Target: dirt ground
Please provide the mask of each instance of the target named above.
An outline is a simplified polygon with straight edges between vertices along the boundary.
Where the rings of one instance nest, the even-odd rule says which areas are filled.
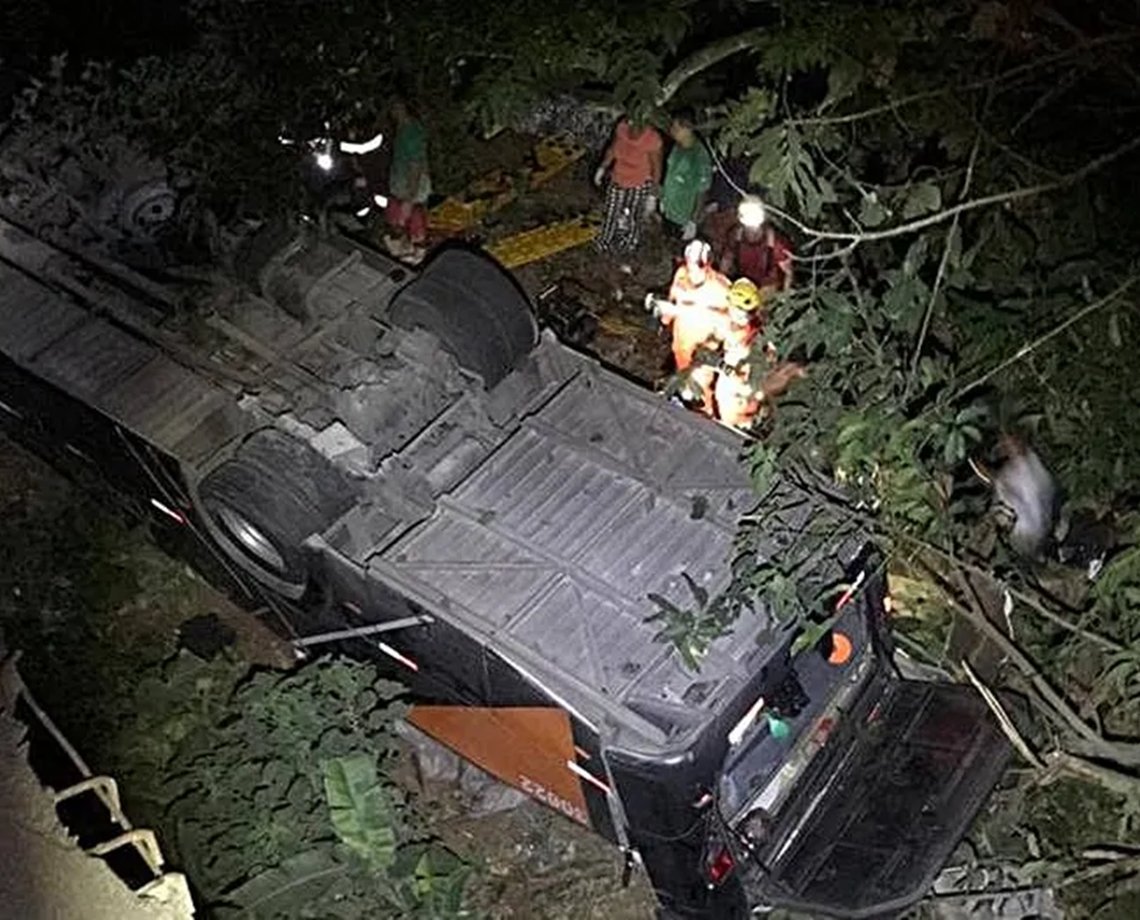
[[[658,215],[649,219],[640,249],[626,257],[599,255],[589,243],[517,268],[514,273],[523,289],[533,297],[554,283],[599,319],[599,333],[588,349],[606,363],[652,385],[660,383],[668,376],[667,362],[669,351],[667,339],[651,328],[643,303],[646,292],[666,293],[682,245],[668,237]],[[536,191],[531,191],[484,218],[469,234],[470,241],[489,245],[515,233],[593,212],[600,213],[603,196],[588,180],[594,164],[587,158],[577,162]],[[485,162],[508,171],[520,167],[535,139],[506,133],[487,146]]]
[[[668,238],[658,216],[648,219],[641,247],[628,257],[601,255],[589,244],[563,251],[544,260],[520,267],[515,273],[521,285],[533,296],[556,283],[599,318],[599,332],[589,349],[607,363],[653,386],[668,377],[668,339],[651,328],[643,305],[646,292],[666,293],[680,253],[680,244]],[[535,193],[505,209],[488,229],[489,241],[550,221],[570,217],[601,206],[602,195],[589,184],[587,163],[580,162]]]

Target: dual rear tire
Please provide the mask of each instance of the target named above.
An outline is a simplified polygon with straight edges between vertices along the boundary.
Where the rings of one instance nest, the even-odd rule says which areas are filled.
[[[198,508],[210,532],[230,558],[262,583],[293,599],[304,594],[310,579],[311,565],[305,543],[312,535],[321,533],[356,501],[355,489],[310,446],[276,429],[264,429],[251,436],[234,455],[206,475],[197,488]]]

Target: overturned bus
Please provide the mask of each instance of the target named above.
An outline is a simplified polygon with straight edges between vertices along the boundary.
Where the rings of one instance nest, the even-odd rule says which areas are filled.
[[[770,559],[812,518],[814,497],[785,482],[757,507],[736,434],[658,397],[538,329],[524,294],[488,257],[462,249],[443,250],[417,274],[361,245],[295,228],[266,232],[252,243],[239,267],[245,278],[219,285],[191,311],[177,309],[169,291],[124,269],[60,251],[6,221],[0,224],[0,426],[74,475],[103,477],[138,513],[150,516],[156,537],[256,605],[271,608],[303,648],[313,634],[342,633],[344,650],[400,671],[417,700],[409,720],[476,764],[623,848],[630,869],[643,864],[668,916],[732,918],[780,905],[837,917],[892,916],[922,896],[995,783],[1009,753],[981,698],[962,686],[903,680],[893,668],[881,573],[872,548],[847,536],[819,554],[818,580],[852,585],[832,629],[808,647],[764,608],[744,615],[693,671],[657,635],[655,595],[685,607],[693,583],[713,595],[729,584],[734,535],[747,512],[764,521],[763,551]]]

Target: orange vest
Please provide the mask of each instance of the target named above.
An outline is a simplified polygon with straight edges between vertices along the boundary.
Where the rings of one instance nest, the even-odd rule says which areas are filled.
[[[706,276],[701,284],[695,284],[690,280],[687,266],[683,265],[675,273],[669,296],[672,306],[662,312],[662,322],[672,325],[672,340],[674,360],[678,370],[686,370],[692,363],[695,351],[704,344],[718,341],[727,318],[729,283],[723,275],[710,268],[706,270]]]

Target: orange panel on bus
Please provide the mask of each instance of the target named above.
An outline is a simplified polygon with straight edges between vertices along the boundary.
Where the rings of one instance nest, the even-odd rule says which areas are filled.
[[[561,709],[540,707],[480,707],[415,705],[409,712],[408,721],[437,740],[453,749],[489,773],[586,826],[590,823],[584,794],[579,780],[566,764],[577,762],[569,715]]]

